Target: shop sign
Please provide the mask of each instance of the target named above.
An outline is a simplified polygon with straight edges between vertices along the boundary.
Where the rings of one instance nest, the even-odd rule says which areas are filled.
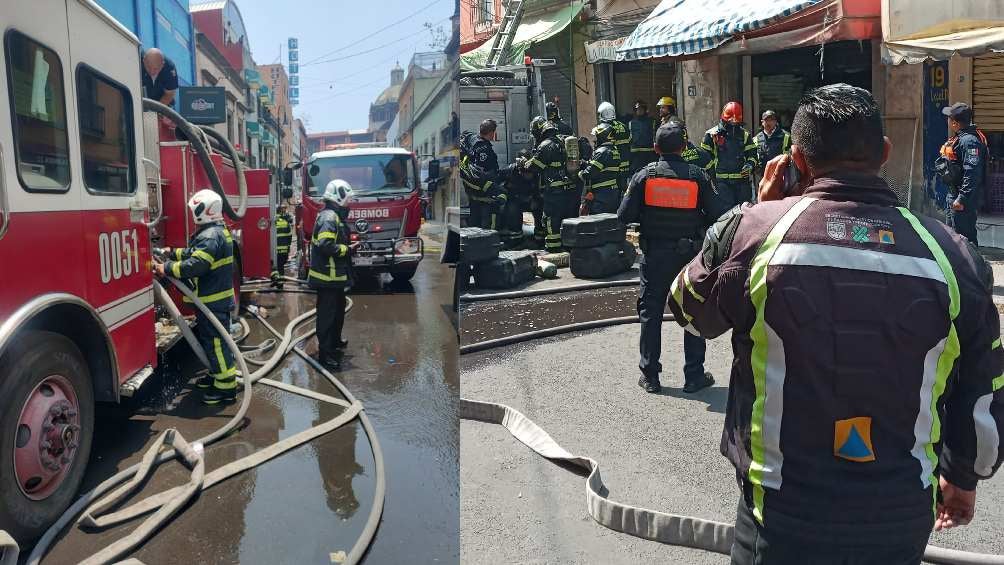
[[[602,40],[585,43],[587,62],[591,64],[614,62],[617,60],[617,49],[623,45],[627,38],[623,37],[613,40]]]

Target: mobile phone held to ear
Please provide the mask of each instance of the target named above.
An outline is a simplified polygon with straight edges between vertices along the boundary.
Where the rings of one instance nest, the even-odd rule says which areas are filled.
[[[783,196],[787,197],[795,194],[799,185],[801,176],[799,171],[793,160],[789,157],[787,160],[786,167],[783,176]]]

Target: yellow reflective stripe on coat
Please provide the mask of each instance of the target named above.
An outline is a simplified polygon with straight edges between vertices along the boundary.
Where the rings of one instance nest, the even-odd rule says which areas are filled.
[[[686,312],[684,308],[682,291],[680,286],[680,282],[683,277],[684,272],[688,269],[685,267],[681,273],[675,277],[671,285],[670,292],[673,299],[677,304],[683,314],[685,319],[688,323],[693,321],[693,317]]]
[[[181,262],[173,262],[171,265],[171,271],[175,279],[176,278],[181,278],[180,263]]]
[[[751,461],[747,476],[753,488],[754,516],[757,521],[764,525],[764,508],[765,488],[781,489],[783,456],[780,450],[780,428],[783,415],[783,389],[784,381],[783,358],[777,366],[778,349],[783,357],[783,346],[779,344],[779,338],[765,321],[766,302],[768,297],[767,272],[772,258],[787,232],[803,211],[816,200],[805,196],[791,207],[778,221],[764,239],[751,262],[748,287],[751,301],[755,311],[755,318],[750,333],[753,347],[750,359],[754,382],[755,398],[752,408],[750,441],[751,449]]]
[[[717,173],[715,177],[729,180],[749,178],[749,174],[739,173]]]
[[[591,185],[591,189],[612,188],[616,188],[619,182],[615,179],[610,179],[612,180],[605,181]]]
[[[347,280],[345,275],[341,275],[333,277],[330,276],[311,269],[308,273],[310,277],[313,277],[321,281],[326,282],[341,282]]]
[[[337,233],[329,231],[324,231],[318,233],[314,238],[314,242],[317,242],[328,239],[337,239]]]
[[[643,152],[654,153],[654,148],[640,147],[632,147],[631,150],[632,153],[638,153]]]
[[[234,259],[232,255],[211,263],[211,268],[214,270],[223,266],[230,265],[234,263]]]
[[[214,257],[206,251],[200,250],[196,250],[192,253],[192,257],[197,257],[211,264],[212,265],[214,261]]]
[[[688,291],[694,299],[701,303],[705,303],[705,298],[698,293],[694,287],[690,279],[689,274],[689,269],[685,268],[683,270],[683,280],[686,287]]]
[[[174,251],[175,258],[179,261],[183,260],[183,249],[177,247]]]
[[[938,482],[935,474],[938,466],[938,457],[934,447],[941,441],[941,426],[939,408],[940,400],[947,386],[947,381],[961,350],[955,323],[960,311],[960,289],[952,267],[944,251],[933,236],[910,211],[902,207],[898,209],[930,251],[942,272],[948,287],[949,302],[948,306],[949,326],[948,335],[929,352],[929,356],[937,353],[937,362],[932,375],[925,362],[925,368],[920,398],[921,404],[915,428],[915,445],[911,452],[917,459],[922,461],[922,471],[921,480],[925,487],[932,487],[932,512],[936,513],[937,505]],[[927,465],[923,464],[922,457],[926,453]]]
[[[216,302],[230,298],[234,298],[235,293],[233,288],[228,288],[227,290],[216,293],[209,295],[198,295],[198,297],[202,302],[207,303],[211,303]]]
[[[593,160],[589,162],[589,165],[594,167],[599,170],[602,171],[606,168],[601,162]]]

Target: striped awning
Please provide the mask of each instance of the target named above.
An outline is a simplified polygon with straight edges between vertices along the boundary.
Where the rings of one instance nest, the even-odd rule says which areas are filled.
[[[618,51],[618,59],[628,61],[661,57],[693,55],[716,48],[737,36],[767,27],[819,3],[824,0],[689,0],[663,0],[652,13],[635,29]]]

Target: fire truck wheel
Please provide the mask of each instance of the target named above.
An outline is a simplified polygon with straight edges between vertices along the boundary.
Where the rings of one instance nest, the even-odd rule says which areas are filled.
[[[0,450],[0,529],[7,530],[22,544],[36,540],[70,505],[82,480],[90,453],[94,423],[93,390],[87,365],[80,351],[72,341],[59,334],[42,331],[29,331],[18,336],[0,360]]]
[[[410,281],[417,272],[417,266],[415,267],[410,267],[399,270],[391,273],[393,280],[398,283],[404,283]]]

